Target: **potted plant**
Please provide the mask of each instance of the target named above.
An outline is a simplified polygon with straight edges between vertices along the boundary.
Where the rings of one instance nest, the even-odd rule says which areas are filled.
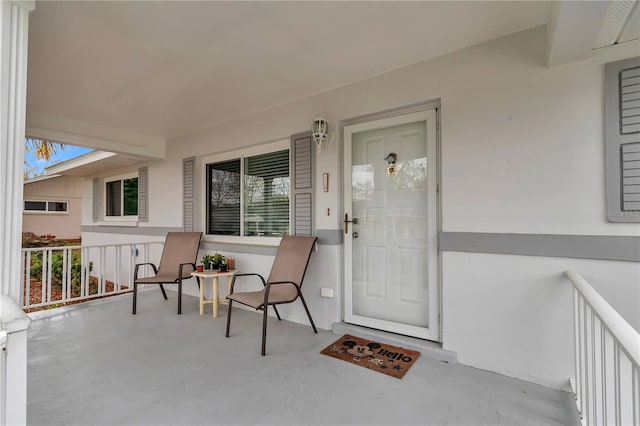
[[[220,273],[221,272],[227,272],[228,269],[227,264],[227,259],[223,256],[221,256],[221,260],[220,258],[218,265]]]
[[[214,256],[206,254],[202,257],[201,263],[203,264],[205,270],[211,269],[212,268],[212,264],[214,260]]]
[[[219,268],[221,261],[225,258],[219,253],[215,253],[212,258],[212,264],[213,269],[219,269]]]

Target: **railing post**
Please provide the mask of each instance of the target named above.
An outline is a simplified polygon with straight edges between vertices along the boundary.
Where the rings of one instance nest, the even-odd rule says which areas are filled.
[[[90,248],[83,248],[82,253],[82,261],[83,267],[82,272],[81,295],[82,299],[88,295],[88,291],[90,279],[90,275],[92,267],[92,264],[90,254]]]
[[[62,301],[66,301],[67,297],[67,290],[68,286],[67,279],[70,275],[70,266],[67,261],[67,251],[65,248],[62,252],[62,259],[63,269],[62,267],[61,297]],[[67,272],[69,267],[69,273]]]
[[[28,286],[25,286],[25,275],[26,257],[26,253],[21,252],[20,257],[20,281],[21,287],[19,293],[18,306],[23,306],[24,302],[25,295],[25,291]],[[1,311],[0,316],[1,318]]]
[[[121,271],[122,258],[121,260],[122,252],[122,246],[117,246],[116,248],[116,252],[114,265],[113,282],[113,291],[115,292],[117,287],[115,286],[119,286]]]

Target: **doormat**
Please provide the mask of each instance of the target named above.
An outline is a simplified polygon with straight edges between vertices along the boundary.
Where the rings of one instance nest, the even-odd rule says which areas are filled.
[[[346,334],[335,342],[320,352],[322,354],[349,362],[396,378],[401,379],[418,358],[421,353],[416,351],[363,339]]]

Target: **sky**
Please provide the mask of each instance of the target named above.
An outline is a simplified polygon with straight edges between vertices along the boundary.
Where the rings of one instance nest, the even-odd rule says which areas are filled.
[[[25,171],[29,170],[29,178],[43,174],[44,168],[57,163],[71,159],[92,151],[93,149],[69,145],[65,145],[63,149],[59,149],[58,152],[51,156],[50,161],[41,160],[36,157],[33,149],[25,151]]]

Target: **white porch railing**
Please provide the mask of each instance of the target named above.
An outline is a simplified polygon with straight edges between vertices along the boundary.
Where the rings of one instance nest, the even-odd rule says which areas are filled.
[[[107,245],[51,247],[28,248],[22,249],[21,262],[21,271],[23,287],[21,304],[24,309],[29,309],[80,301],[128,292],[132,289],[134,269],[137,263],[155,262],[159,259],[163,242],[148,242]],[[141,276],[151,273],[150,268],[146,267],[140,270]]]
[[[575,367],[575,379],[571,381],[583,425],[640,425],[640,334],[628,323],[575,271],[565,271],[573,286]]]

